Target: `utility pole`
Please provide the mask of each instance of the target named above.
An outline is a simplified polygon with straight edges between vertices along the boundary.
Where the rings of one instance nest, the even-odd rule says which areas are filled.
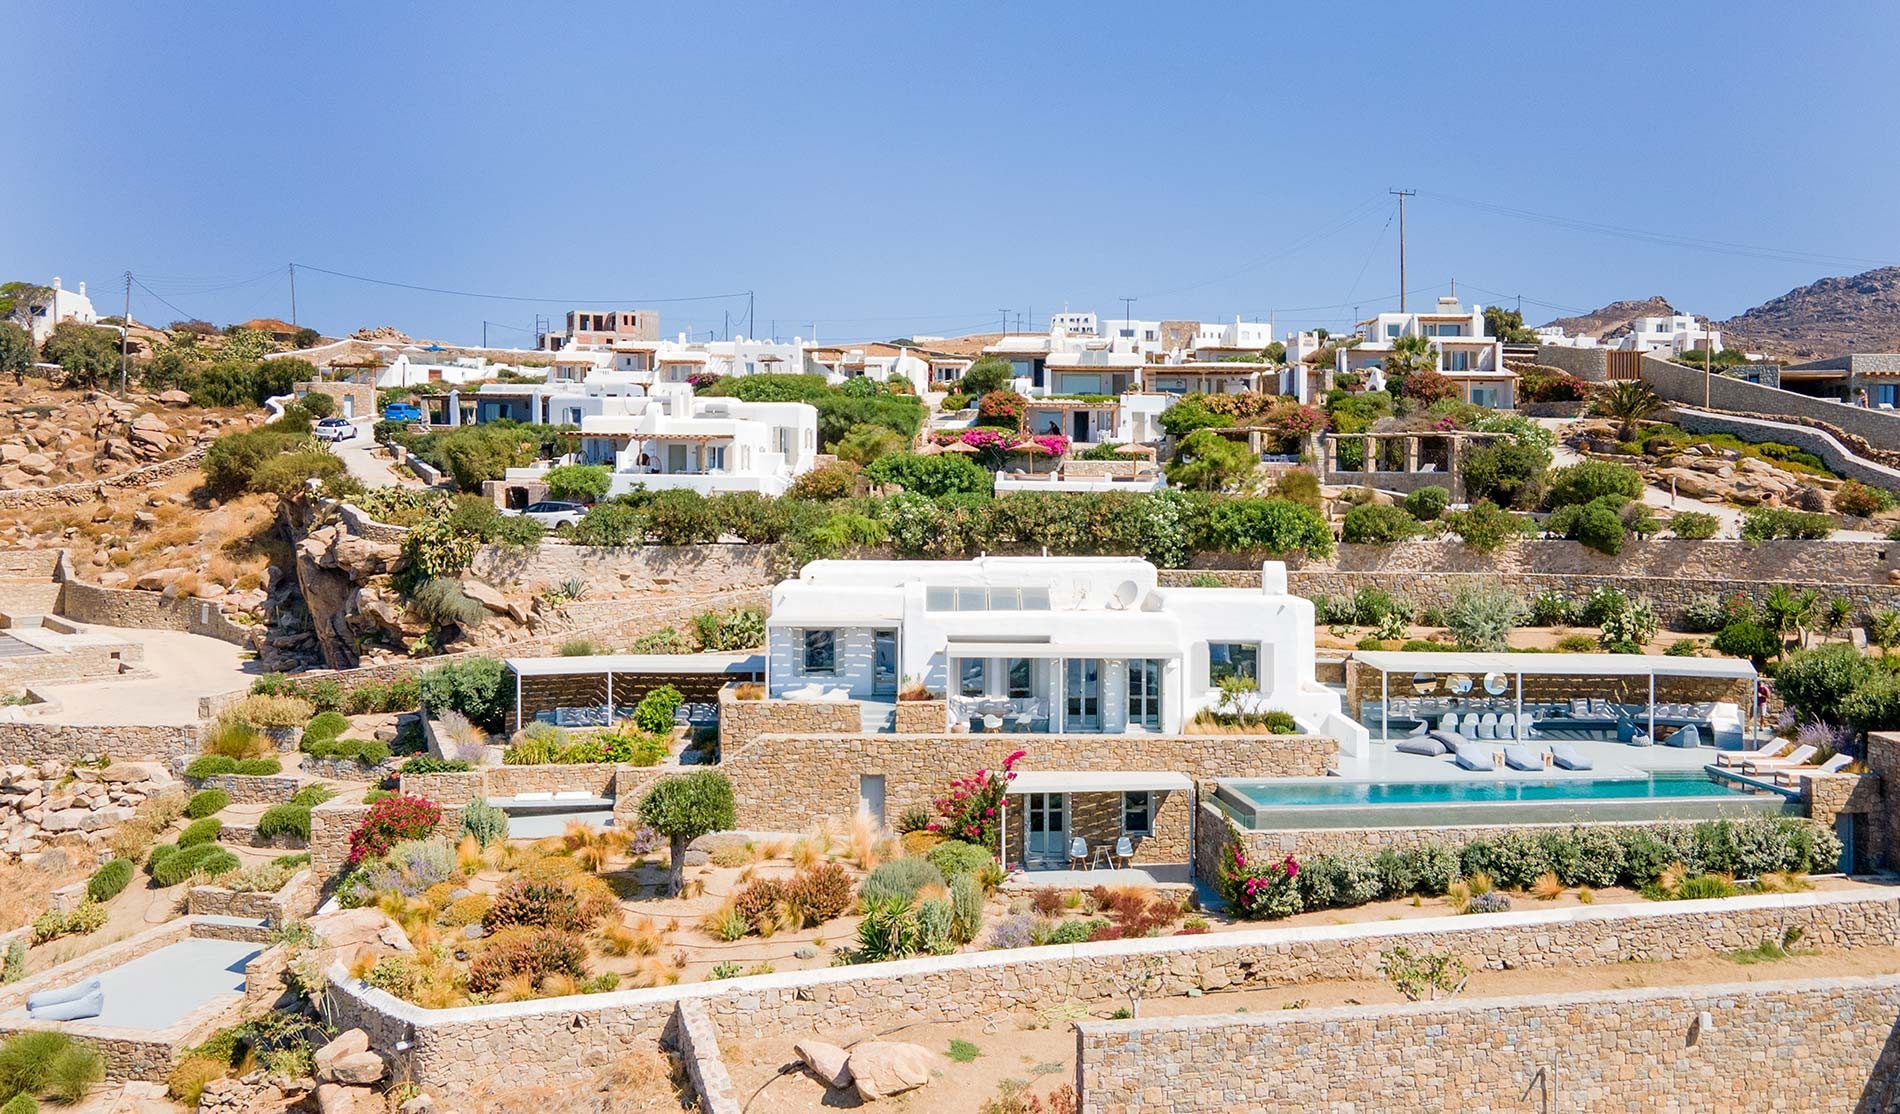
[[[999,312],[1002,320],[1001,332],[1006,336],[1009,332],[1009,311],[1005,308],[999,308]]]
[[[758,332],[756,324],[754,293],[748,290],[748,303],[747,326],[748,332],[753,335],[755,340]]]
[[[125,396],[127,389],[129,356],[130,298],[132,275],[128,269],[124,275],[124,308],[121,329],[121,371],[120,390],[121,396]]]
[[[291,325],[298,325],[295,282],[295,262],[289,264],[289,284],[291,319]]]
[[[724,313],[723,339],[730,340],[730,313],[727,309]]]
[[[1124,297],[1117,299],[1124,302],[1125,318],[1124,329],[1129,332],[1131,341],[1134,339],[1132,335],[1132,303],[1138,298],[1128,297]]]
[[[1711,409],[1712,379],[1712,348],[1705,328],[1705,336],[1703,340],[1703,346],[1705,354],[1705,391],[1704,410]]]
[[[1400,283],[1399,302],[1400,313],[1406,313],[1406,251],[1405,198],[1416,195],[1416,190],[1389,189],[1388,193],[1398,197],[1399,237],[1399,279]]]

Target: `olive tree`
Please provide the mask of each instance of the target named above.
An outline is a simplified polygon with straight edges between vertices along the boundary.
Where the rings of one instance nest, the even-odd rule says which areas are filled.
[[[684,886],[684,862],[688,844],[694,839],[713,832],[731,829],[736,825],[736,814],[731,783],[723,774],[712,770],[702,770],[682,777],[663,780],[645,795],[640,804],[641,822],[669,838],[669,860],[668,893],[677,896]]]

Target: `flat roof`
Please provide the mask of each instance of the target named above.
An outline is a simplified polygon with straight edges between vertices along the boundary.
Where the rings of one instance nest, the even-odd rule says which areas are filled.
[[[1649,655],[1438,651],[1426,652],[1381,651],[1356,651],[1352,658],[1388,673],[1427,672],[1503,673],[1550,676],[1639,676],[1656,675],[1751,679],[1758,674],[1747,660],[1728,658],[1696,658]]]
[[[1157,642],[1121,641],[1078,641],[1068,642],[995,640],[991,641],[964,640],[953,637],[945,641],[944,652],[947,658],[1050,658],[1075,657],[1120,658],[1126,657],[1169,658],[1182,656],[1177,645]],[[994,613],[1001,615],[1047,615],[1051,612],[1017,612],[1013,613]]]
[[[765,657],[759,654],[702,654],[624,654],[513,658],[503,659],[506,668],[521,677],[622,673],[675,673],[679,674],[764,673]]]
[[[1191,779],[1183,774],[1167,771],[1037,771],[1019,771],[1007,785],[1007,794],[1016,795],[1037,792],[1120,792],[1162,790],[1185,790],[1193,788]]]

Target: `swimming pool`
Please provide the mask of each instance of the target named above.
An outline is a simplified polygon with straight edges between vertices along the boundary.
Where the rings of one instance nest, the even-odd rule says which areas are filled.
[[[1377,782],[1336,778],[1224,780],[1219,785],[1215,801],[1239,823],[1257,829],[1345,828],[1622,820],[1703,819],[1731,816],[1800,814],[1800,805],[1785,794],[1753,792],[1686,769],[1615,778],[1542,778],[1415,782]]]

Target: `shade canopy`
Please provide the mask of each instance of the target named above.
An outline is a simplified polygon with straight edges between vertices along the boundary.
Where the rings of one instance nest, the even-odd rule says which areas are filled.
[[[1414,673],[1421,672],[1483,674],[1494,672],[1510,675],[1543,676],[1657,676],[1754,679],[1758,672],[1747,660],[1728,658],[1697,658],[1656,655],[1532,653],[1356,651],[1353,659],[1386,673]]]
[[[942,451],[952,453],[975,454],[981,451],[964,441],[959,440],[944,447]]]
[[[1134,641],[1076,642],[1057,643],[1042,641],[964,641],[953,639],[946,643],[943,654],[950,659],[997,658],[1173,658],[1181,656],[1180,648],[1171,644]]]
[[[1128,443],[1117,447],[1114,451],[1117,455],[1130,456],[1153,457],[1157,454],[1153,447],[1138,443]]]
[[[765,656],[757,654],[701,654],[657,655],[610,654],[504,659],[506,669],[522,677],[598,674],[605,673],[711,674],[760,675],[765,669]]]
[[[1192,780],[1186,775],[1168,771],[1038,771],[1019,771],[1008,783],[1006,792],[1011,795],[1033,793],[1131,792],[1185,790],[1192,789]]]

